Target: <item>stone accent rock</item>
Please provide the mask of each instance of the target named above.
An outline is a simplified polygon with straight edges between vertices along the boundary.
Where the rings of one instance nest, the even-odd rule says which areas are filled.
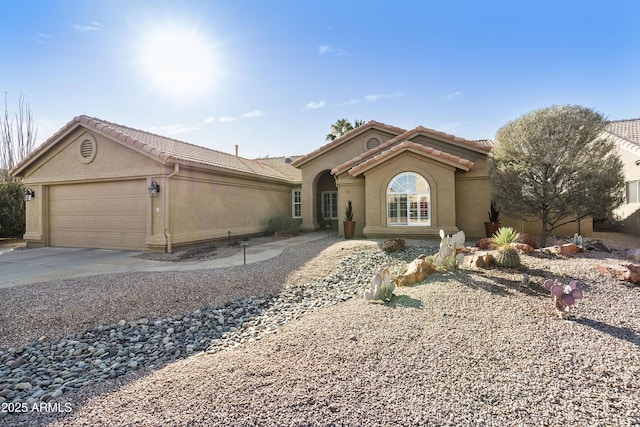
[[[559,255],[567,256],[575,254],[579,252],[582,252],[582,248],[581,248],[576,245],[572,243],[568,243],[560,245],[556,245],[543,248],[542,251],[554,254]]]
[[[537,250],[537,245],[536,240],[532,238],[529,234],[522,232],[521,231],[518,241],[521,243],[528,245],[532,248]]]
[[[535,250],[533,247],[528,244],[524,243],[514,242],[515,243],[511,243],[511,247],[516,250],[519,254],[529,254],[534,252]]]
[[[491,238],[483,238],[479,240],[478,240],[475,246],[482,250],[486,250],[493,249],[494,247],[493,243]]]
[[[491,253],[487,252],[478,252],[467,256],[463,259],[462,268],[467,268],[484,269],[489,268],[495,264],[495,258]]]
[[[634,249],[629,249],[626,254],[626,258],[634,262],[640,262],[640,248],[636,248]]]
[[[594,242],[590,242],[585,244],[584,246],[584,250],[587,251],[597,251],[610,253],[611,251],[608,247],[601,242],[600,241],[596,241]]]
[[[635,284],[640,284],[640,266],[631,264],[627,265],[598,265],[593,268],[597,271],[609,275],[623,281],[629,282]]]
[[[437,272],[437,267],[431,262],[426,261],[424,255],[415,259],[410,263],[409,263],[404,271],[393,279],[397,286],[405,286],[414,284],[423,281],[427,275]]]
[[[387,239],[383,242],[382,246],[382,250],[388,253],[396,252],[405,248],[405,239],[403,238],[395,238],[391,239]]]

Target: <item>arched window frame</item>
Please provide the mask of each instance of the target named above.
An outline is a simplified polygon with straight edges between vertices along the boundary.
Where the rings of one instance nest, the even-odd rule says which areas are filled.
[[[420,174],[413,172],[402,172],[391,179],[387,187],[386,198],[387,226],[431,226],[431,207],[430,186],[427,180]]]

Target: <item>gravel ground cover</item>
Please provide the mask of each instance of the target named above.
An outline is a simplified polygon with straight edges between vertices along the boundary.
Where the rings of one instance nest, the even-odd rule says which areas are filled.
[[[292,248],[273,260],[242,267],[197,272],[128,274],[68,280],[5,290],[0,297],[0,350],[39,342],[53,346],[70,336],[104,324],[117,331],[118,324],[134,329],[159,323],[166,334],[168,317],[184,326],[201,312],[203,321],[220,328],[219,336],[210,338],[207,349],[190,357],[187,351],[148,368],[129,369],[122,376],[89,382],[49,400],[50,411],[5,415],[2,421],[17,425],[499,425],[635,425],[640,424],[640,288],[600,275],[593,268],[596,263],[620,263],[624,248],[640,246],[635,238],[616,242],[613,235],[602,241],[621,250],[610,253],[587,253],[569,257],[523,257],[523,270],[462,270],[430,276],[424,284],[396,289],[394,299],[389,304],[365,303],[360,296],[380,264],[397,269],[420,253],[434,250],[434,242],[409,241],[412,247],[394,257],[381,253],[375,241],[345,241],[329,238]],[[558,320],[542,283],[548,278],[578,279],[586,297],[578,302],[571,320]],[[524,270],[532,277],[529,286],[519,282]]]

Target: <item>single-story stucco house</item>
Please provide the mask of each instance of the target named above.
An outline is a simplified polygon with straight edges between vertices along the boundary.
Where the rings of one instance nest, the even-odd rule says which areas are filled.
[[[609,220],[609,224],[618,230],[630,233],[640,234],[640,119],[635,119],[611,121],[607,124],[605,136],[612,138],[616,145],[617,152],[622,160],[624,166],[625,186],[625,201],[623,205],[614,211],[612,216]]]
[[[420,126],[408,131],[373,120],[303,156],[257,159],[253,160],[191,144],[88,116],[75,118],[10,171],[13,176],[21,178],[33,195],[27,203],[25,239],[29,247],[64,246],[162,251],[224,238],[257,234],[266,231],[270,217],[284,215],[302,219],[301,231],[311,231],[330,226],[342,235],[342,223],[347,202],[352,201],[356,224],[356,235],[371,237],[399,236],[412,237],[436,237],[441,229],[450,234],[463,229],[468,237],[483,237],[490,201],[490,192],[486,168],[487,157],[493,144],[490,140],[469,140]],[[537,224],[502,217],[503,224],[534,235],[539,234]],[[591,221],[580,223],[581,234],[591,233]],[[570,224],[558,232],[571,235],[579,227]]]

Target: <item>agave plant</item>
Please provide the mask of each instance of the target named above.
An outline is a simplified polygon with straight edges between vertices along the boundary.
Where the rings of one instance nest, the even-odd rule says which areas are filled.
[[[499,247],[503,247],[510,246],[510,244],[518,241],[520,234],[510,227],[502,227],[492,236],[492,241],[495,245]]]
[[[564,284],[556,279],[549,279],[544,282],[544,287],[549,290],[554,301],[557,314],[561,318],[566,318],[570,313],[570,307],[575,304],[576,300],[583,298],[583,292],[577,287],[577,283],[574,279],[567,284]]]

